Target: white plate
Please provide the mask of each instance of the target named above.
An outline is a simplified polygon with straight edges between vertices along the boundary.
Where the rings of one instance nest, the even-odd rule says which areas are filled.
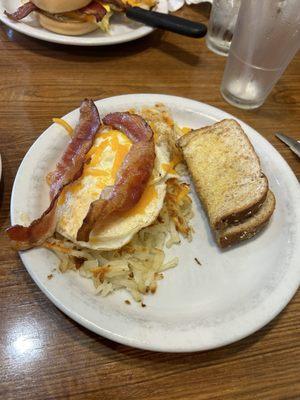
[[[72,45],[85,46],[99,46],[116,44],[131,41],[142,37],[151,33],[155,29],[130,20],[121,14],[112,16],[111,21],[111,28],[109,33],[105,33],[99,30],[93,32],[82,36],[74,36],[60,35],[46,30],[40,26],[34,14],[30,15],[20,22],[15,22],[11,20],[4,15],[4,10],[11,12],[15,11],[21,4],[20,0],[0,0],[0,20],[5,24],[19,32],[35,38],[50,42]],[[168,11],[166,0],[160,0],[156,10],[160,12],[167,13]]]
[[[157,294],[144,297],[147,307],[143,308],[138,304],[125,305],[124,300],[131,297],[125,292],[118,292],[105,298],[93,294],[92,283],[73,272],[62,274],[57,273],[53,279],[48,280],[47,276],[58,263],[56,256],[46,249],[35,249],[22,253],[21,257],[29,273],[40,288],[57,307],[83,326],[103,336],[121,343],[145,349],[175,352],[205,350],[228,344],[251,334],[269,322],[284,308],[298,288],[300,275],[300,208],[300,189],[296,178],[285,161],[273,147],[253,129],[239,121],[256,149],[277,200],[276,210],[268,227],[257,237],[227,251],[220,251],[214,241],[197,197],[193,194],[196,215],[193,221],[195,233],[192,243],[182,242],[181,246],[173,247],[168,255],[179,255],[180,261],[178,267],[165,273],[165,279],[160,281]],[[48,203],[48,191],[44,177],[52,169],[65,148],[68,138],[61,126],[51,125],[32,146],[23,160],[15,180],[11,202],[12,224],[21,223],[21,213],[28,213],[31,219],[40,215]],[[182,126],[201,127],[232,116],[222,111],[202,103],[178,97],[149,94],[137,94],[109,98],[96,102],[101,114],[135,107],[150,106],[157,102],[163,102],[170,108],[176,121]],[[78,118],[78,109],[63,117],[74,126]],[[196,264],[194,256],[201,260],[202,266]]]

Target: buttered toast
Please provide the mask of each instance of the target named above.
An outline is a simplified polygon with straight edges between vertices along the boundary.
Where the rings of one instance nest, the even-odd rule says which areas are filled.
[[[211,227],[215,231],[218,244],[223,248],[240,240],[239,236],[245,231],[245,226],[241,227],[241,231],[235,227],[243,221],[248,219],[249,234],[256,231],[255,224],[262,225],[259,218],[249,219],[263,207],[268,194],[268,200],[263,209],[265,214],[261,214],[266,220],[265,215],[272,214],[271,199],[275,198],[269,191],[267,178],[262,172],[259,159],[251,143],[239,124],[235,120],[227,119],[210,126],[195,130],[181,137],[177,143],[181,149],[201,201],[207,213]],[[233,239],[223,239],[229,237]]]

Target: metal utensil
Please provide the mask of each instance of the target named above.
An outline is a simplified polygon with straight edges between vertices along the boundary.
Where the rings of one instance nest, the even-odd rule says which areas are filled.
[[[296,141],[296,140],[287,136],[279,132],[275,134],[275,136],[288,146],[300,159],[300,143]]]
[[[146,10],[139,7],[128,7],[125,11],[127,17],[131,19],[145,24],[152,27],[159,28],[179,34],[195,38],[200,38],[205,36],[207,31],[206,25],[188,20],[183,18],[172,15],[161,13],[159,12]]]

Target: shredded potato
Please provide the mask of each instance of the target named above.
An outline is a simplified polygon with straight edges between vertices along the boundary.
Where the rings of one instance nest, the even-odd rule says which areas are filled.
[[[189,195],[189,188],[187,184],[179,182],[175,177],[167,181],[167,192],[164,205],[156,221],[151,225],[138,232],[129,243],[120,249],[111,251],[98,251],[82,248],[69,241],[57,234],[43,245],[56,253],[60,260],[60,271],[64,272],[68,270],[78,270],[81,276],[92,279],[97,293],[106,296],[110,293],[121,288],[127,289],[135,300],[139,302],[143,300],[143,295],[149,293],[156,293],[158,281],[164,278],[162,272],[175,267],[179,261],[176,257],[165,263],[164,247],[180,243],[180,234],[188,240],[192,240],[192,229],[189,224],[193,216],[191,199]]]
[[[152,108],[144,108],[138,112],[144,117],[150,125],[154,133],[156,143],[163,143],[167,145],[171,153],[171,162],[165,165],[179,178],[172,178],[167,181],[167,190],[163,207],[156,221],[151,225],[139,231],[128,244],[117,250],[105,251],[97,251],[80,247],[57,233],[45,243],[44,247],[52,250],[60,258],[60,271],[77,270],[81,276],[92,280],[97,294],[106,296],[116,290],[123,288],[130,292],[134,300],[142,302],[144,295],[150,293],[154,294],[157,289],[157,282],[164,277],[163,272],[178,265],[177,257],[166,262],[164,249],[180,243],[182,236],[191,242],[193,230],[189,224],[193,216],[192,207],[192,201],[189,195],[189,186],[179,181],[180,176],[187,174],[186,166],[183,162],[182,156],[175,143],[178,138],[184,133],[174,122],[170,116],[167,108],[161,103]],[[55,121],[63,126],[71,133],[64,120],[56,119]],[[136,112],[134,109],[129,112]]]

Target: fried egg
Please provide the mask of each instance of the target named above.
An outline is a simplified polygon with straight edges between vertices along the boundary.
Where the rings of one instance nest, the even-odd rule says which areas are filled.
[[[87,155],[82,175],[79,179],[65,188],[59,198],[57,212],[58,217],[57,232],[73,242],[77,243],[81,246],[97,250],[110,250],[120,248],[129,242],[138,231],[154,222],[163,206],[166,190],[166,180],[173,174],[172,163],[170,163],[170,156],[167,146],[163,144],[155,145],[156,157],[152,175],[139,202],[131,209],[112,221],[104,225],[102,229],[96,233],[92,231],[88,242],[76,242],[77,233],[89,209],[91,203],[99,198],[103,189],[108,186],[113,185],[116,179],[117,173],[132,144],[125,134],[116,130],[107,130],[96,135],[94,144]]]

